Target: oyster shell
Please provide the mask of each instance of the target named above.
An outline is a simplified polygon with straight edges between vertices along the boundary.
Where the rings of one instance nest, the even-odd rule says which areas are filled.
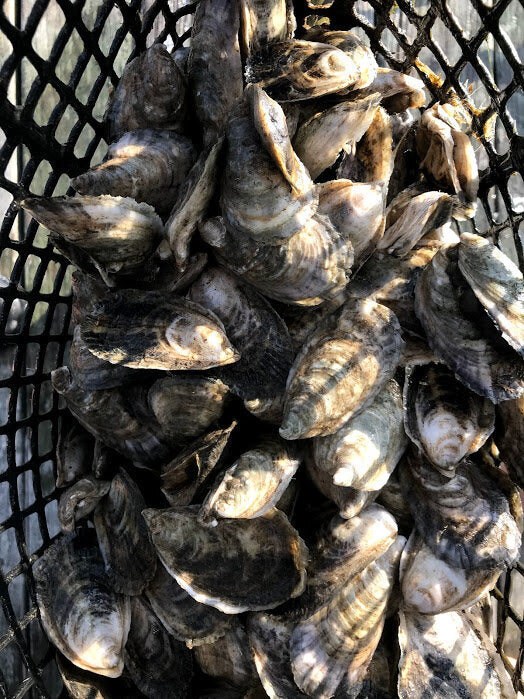
[[[139,369],[179,370],[184,369],[204,369],[237,361],[240,356],[228,341],[222,324],[215,315],[197,304],[180,297],[173,296],[166,298],[162,292],[127,289],[102,300],[94,312],[87,314],[82,323],[82,335],[90,351],[98,357],[112,363]]]
[[[421,80],[391,69],[378,67],[376,75],[372,82],[364,89],[354,95],[369,94],[375,92],[380,92],[383,106],[390,113],[395,113],[402,112],[408,109],[417,108],[421,107],[425,104],[426,98],[424,90],[424,84]]]
[[[407,368],[404,389],[404,421],[407,434],[443,475],[453,476],[456,465],[466,456],[480,449],[494,429],[495,412],[493,404],[488,400],[470,392],[456,379],[451,371],[442,365],[428,364],[421,366]]]
[[[119,277],[137,273],[152,254],[163,231],[161,219],[149,204],[139,203],[128,197],[114,197],[105,195],[96,197],[88,196],[41,198],[27,198],[20,203],[21,207],[27,211],[42,225],[50,230],[50,240],[60,249],[60,239],[83,252],[98,271],[108,286],[115,286]]]
[[[431,616],[400,612],[400,623],[399,636],[401,651],[399,670],[398,691],[400,699],[421,699],[429,694],[435,699],[488,699],[496,697],[503,699],[513,699],[516,695],[505,667],[488,637],[473,625],[467,615],[456,612]]]
[[[263,398],[270,398],[283,392],[288,374],[294,357],[290,338],[284,323],[266,300],[252,288],[237,281],[223,269],[217,267],[206,270],[190,288],[188,298],[214,313],[222,321],[228,337],[240,353],[241,357],[233,366],[215,370],[215,375],[220,377],[234,392],[244,399]]]
[[[56,487],[60,488],[73,483],[82,477],[90,473],[93,458],[94,442],[92,436],[75,420],[68,415],[63,415],[61,422],[56,453],[57,470]]]
[[[143,512],[160,559],[179,584],[197,600],[230,614],[272,608],[302,593],[305,583],[306,547],[283,513],[275,509],[253,520],[220,520],[215,527],[205,527],[198,522],[198,506],[158,511],[149,509]],[[242,577],[238,579],[238,570],[242,570]]]
[[[499,449],[501,457],[506,465],[513,481],[522,488],[524,488],[524,461],[521,448],[524,437],[524,397],[514,401],[504,401],[497,406],[496,436],[496,442]]]
[[[298,233],[280,244],[270,245],[259,244],[247,236],[228,231],[220,218],[210,219],[199,228],[203,240],[213,247],[218,260],[244,281],[249,283],[266,296],[286,303],[310,306],[319,304],[338,295],[346,286],[353,261],[353,253],[350,243],[336,230],[327,217],[318,214],[309,220],[308,224]]]
[[[234,620],[233,616],[224,613],[210,606],[202,604],[194,599],[182,588],[178,584],[162,565],[158,565],[155,576],[145,589],[144,593],[155,613],[169,633],[176,638],[185,642],[190,648],[203,643],[211,643],[224,634]]]
[[[169,131],[154,129],[142,129],[125,134],[116,142],[110,145],[105,161],[94,168],[72,180],[73,187],[83,195],[101,195],[108,194],[114,196],[130,197],[139,202],[146,202],[155,208],[158,213],[163,214],[169,213],[176,199],[178,189],[183,182],[196,156],[194,148],[189,139]]]
[[[114,592],[107,575],[95,541],[68,535],[57,539],[33,565],[32,570],[36,586],[36,596],[44,629],[52,642],[72,663],[85,670],[108,677],[120,677],[124,667],[123,652],[130,626],[130,610],[129,599]]]
[[[55,660],[62,679],[69,696],[73,699],[118,699],[123,696],[129,689],[123,678],[117,680],[105,678],[101,675],[96,675],[82,670],[68,661],[63,655],[57,652],[55,655]]]
[[[109,481],[98,480],[92,476],[87,476],[77,481],[61,494],[59,502],[57,515],[61,530],[65,533],[73,533],[77,521],[89,515],[95,508],[101,499],[108,493],[112,483]]]
[[[247,688],[258,683],[258,677],[251,653],[246,630],[237,622],[231,629],[226,630],[225,634],[212,643],[198,645],[194,650],[195,659],[203,672],[208,675],[225,680],[235,687]]]
[[[143,128],[158,128],[179,131],[183,123],[186,109],[185,96],[185,84],[182,74],[164,45],[156,43],[129,63],[126,66],[106,112],[111,141],[117,139],[128,132]]]
[[[240,39],[244,55],[248,57],[264,49],[272,43],[292,39],[296,26],[292,3],[288,0],[239,0],[241,27]]]
[[[256,398],[244,401],[244,407],[253,415],[259,419],[275,425],[280,425],[282,420],[284,400],[284,392],[272,398]]]
[[[337,178],[350,180],[362,183],[381,182],[388,183],[393,167],[393,132],[392,119],[382,107],[377,107],[374,112],[373,118],[369,126],[357,144],[344,155],[337,171]]]
[[[192,660],[190,652],[184,644],[172,638],[168,633],[147,603],[142,597],[133,597],[131,601],[131,623],[124,654],[126,669],[139,690],[151,699],[162,699],[168,695],[174,699],[184,699],[188,696],[192,675]]]
[[[383,489],[378,494],[377,503],[381,505],[394,516],[399,528],[399,533],[409,536],[413,528],[413,521],[409,506],[402,492],[398,474],[398,467],[391,475]]]
[[[300,464],[300,460],[290,447],[280,440],[267,439],[258,444],[252,449],[243,453],[240,457],[221,477],[214,487],[209,492],[199,513],[202,521],[216,524],[216,519],[227,518],[251,519],[266,514],[276,505],[291,481]]]
[[[389,309],[369,300],[355,300],[354,303],[347,303],[327,320],[310,336],[297,356],[288,378],[283,421],[279,432],[285,439],[296,439],[333,434],[349,419],[370,404],[393,374],[400,360],[402,341],[397,319]]]
[[[316,699],[327,699],[333,696],[343,681],[351,686],[363,680],[368,666],[380,639],[384,622],[386,607],[396,576],[399,558],[406,539],[402,537],[398,537],[381,557],[371,563],[360,573],[350,579],[332,600],[297,625],[291,637],[290,652],[294,678],[300,689]]]
[[[313,441],[313,457],[318,467],[325,470],[332,478],[335,485],[351,487],[358,490],[373,491],[380,490],[386,483],[406,448],[408,441],[404,431],[402,397],[401,389],[393,378],[366,408],[343,424],[335,433],[324,437],[316,437]]]

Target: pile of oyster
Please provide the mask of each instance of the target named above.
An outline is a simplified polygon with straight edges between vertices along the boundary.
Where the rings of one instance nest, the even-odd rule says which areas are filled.
[[[524,278],[515,264],[486,238],[454,231],[475,212],[478,180],[467,109],[454,97],[424,109],[425,94],[420,80],[377,65],[374,55],[354,34],[311,21],[295,39],[295,19],[286,0],[199,0],[189,48],[170,53],[157,43],[127,65],[106,113],[110,147],[105,161],[73,180],[76,196],[25,199],[20,205],[50,231],[50,240],[74,265],[73,338],[67,365],[52,372],[53,387],[69,410],[63,417],[58,449],[59,520],[63,533],[33,566],[42,624],[56,648],[65,684],[73,697],[315,697],[487,698],[515,696],[509,677],[483,626],[478,604],[519,557],[522,515],[517,489],[497,463],[501,457],[515,482],[523,484],[521,439],[524,435]]]

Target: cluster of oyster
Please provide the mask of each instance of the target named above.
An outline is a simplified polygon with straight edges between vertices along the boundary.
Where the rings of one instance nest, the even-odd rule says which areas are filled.
[[[105,161],[72,182],[79,196],[26,199],[21,205],[49,230],[52,242],[74,263],[73,339],[68,364],[52,372],[53,387],[67,404],[58,446],[59,521],[63,532],[33,567],[42,623],[60,653],[58,666],[73,697],[315,697],[486,698],[515,696],[507,673],[472,609],[519,556],[522,512],[516,488],[490,456],[497,447],[516,482],[523,483],[520,437],[524,432],[524,279],[517,267],[485,237],[455,234],[451,222],[474,215],[478,181],[466,110],[455,100],[422,110],[425,94],[420,80],[378,66],[371,51],[353,33],[312,25],[296,40],[294,16],[286,0],[199,0],[189,48],[170,53],[158,43],[128,64],[106,114],[111,144]]]

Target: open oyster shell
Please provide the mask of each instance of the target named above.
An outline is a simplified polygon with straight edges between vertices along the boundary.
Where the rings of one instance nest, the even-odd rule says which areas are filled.
[[[47,634],[56,647],[75,665],[91,672],[109,677],[120,677],[124,666],[123,652],[130,625],[130,607],[128,598],[115,593],[104,569],[103,561],[95,541],[68,535],[57,539],[33,565],[32,570],[36,586],[36,596],[43,626]]]
[[[57,515],[61,530],[65,533],[73,533],[76,523],[81,519],[88,516],[96,507],[101,499],[108,493],[111,486],[111,482],[97,479],[89,475],[77,481],[61,494],[59,502]]]
[[[198,521],[198,506],[158,511],[147,509],[143,513],[160,559],[179,584],[197,600],[230,614],[276,607],[288,599],[300,595],[304,588],[307,548],[282,512],[275,510],[253,520],[219,520],[216,527],[206,527]],[[238,570],[242,570],[242,577],[238,578]]]

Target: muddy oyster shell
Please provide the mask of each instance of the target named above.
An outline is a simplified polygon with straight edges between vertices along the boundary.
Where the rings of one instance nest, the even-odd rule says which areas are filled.
[[[393,167],[393,132],[392,119],[381,106],[375,109],[372,122],[356,145],[344,155],[337,171],[337,179],[348,179],[352,181],[361,183],[374,182],[389,182]]]
[[[156,568],[156,554],[141,514],[145,506],[144,500],[137,486],[124,470],[120,469],[113,479],[107,497],[98,504],[93,517],[100,548],[112,586],[116,591],[129,595],[136,595],[141,593],[146,585],[154,576]]]
[[[272,608],[302,593],[305,583],[306,547],[283,513],[275,509],[253,520],[219,520],[216,527],[206,527],[198,522],[198,506],[157,511],[148,509],[143,512],[160,559],[179,584],[197,600],[230,614]],[[238,576],[239,569],[243,571],[240,580]]]
[[[116,286],[116,278],[139,272],[151,255],[158,242],[163,230],[161,219],[149,204],[139,203],[128,197],[114,197],[105,195],[96,197],[88,196],[41,198],[29,198],[22,201],[20,206],[30,213],[39,223],[50,230],[50,239],[61,250],[61,238],[68,244],[79,249],[86,254],[108,286]],[[67,257],[67,250],[63,250]]]
[[[202,521],[215,523],[218,518],[252,519],[267,513],[276,505],[291,481],[300,464],[300,460],[292,448],[283,441],[267,439],[242,454],[211,489],[202,506],[200,513]]]
[[[346,304],[311,335],[296,358],[288,378],[283,422],[279,432],[285,439],[295,439],[332,434],[348,420],[366,407],[375,397],[393,374],[399,362],[402,344],[398,322],[394,314],[385,307],[368,300],[357,300]]]
[[[90,473],[93,457],[94,442],[92,436],[75,420],[68,415],[64,415],[61,422],[56,453],[57,469],[56,487],[61,488],[76,481],[83,476]]]
[[[490,699],[495,696],[504,699],[513,699],[516,695],[509,676],[495,648],[489,638],[475,626],[467,615],[455,612],[430,616],[401,612],[399,635],[401,654],[399,669],[398,691],[400,699],[421,699],[427,696],[429,690],[435,699]]]
[[[443,475],[453,476],[456,465],[465,457],[481,448],[494,429],[495,412],[493,404],[489,400],[467,390],[444,365],[426,364],[427,365],[408,368],[404,388],[404,420],[407,434]]]
[[[296,23],[293,12],[292,3],[288,0],[243,0],[239,0],[241,27],[240,38],[244,55],[248,57],[266,48],[269,44],[291,39],[296,27]]]
[[[515,401],[504,401],[497,406],[496,441],[501,457],[506,465],[513,480],[520,488],[524,487],[524,461],[521,448],[524,437],[524,397]]]
[[[195,149],[189,140],[172,132],[155,129],[141,129],[126,134],[116,142],[110,145],[104,162],[72,180],[73,187],[83,195],[101,195],[108,194],[114,196],[130,197],[139,202],[147,202],[161,214],[169,213],[176,199],[178,189],[184,180],[195,158]]]
[[[109,677],[120,677],[124,667],[123,652],[130,626],[130,610],[129,599],[114,592],[104,568],[103,562],[95,541],[67,535],[53,542],[33,565],[32,570],[36,586],[36,595],[42,623],[47,634],[56,647],[75,665],[91,672]]]
[[[87,476],[77,481],[64,492],[60,497],[57,514],[61,530],[65,533],[72,533],[75,528],[76,522],[83,518],[88,516],[96,507],[101,499],[108,493],[111,486],[111,481],[98,480],[92,476]]]
[[[169,635],[147,603],[142,597],[133,597],[131,601],[131,622],[124,654],[126,669],[139,690],[152,699],[162,699],[167,693],[174,699],[185,699],[188,695],[192,674],[192,661],[190,653],[184,644],[174,639]]]
[[[231,629],[226,630],[225,634],[212,643],[198,645],[194,650],[195,659],[203,672],[208,675],[225,680],[234,687],[247,687],[258,684],[258,677],[253,661],[246,632],[240,624],[236,623]]]
[[[109,103],[106,115],[111,141],[120,138],[124,133],[143,128],[158,128],[178,131],[183,123],[186,109],[185,98],[185,85],[183,77],[175,62],[164,45],[156,43],[125,66],[122,76]]]
[[[328,436],[313,438],[313,454],[318,467],[326,471],[332,478],[335,485],[348,486],[358,490],[373,491],[379,490],[384,486],[407,446],[408,441],[404,432],[402,398],[401,390],[396,381],[390,380],[369,406],[343,424],[336,432]]]
[[[87,315],[82,322],[82,335],[90,351],[98,357],[112,363],[139,369],[179,370],[184,369],[204,369],[237,361],[240,356],[228,341],[222,324],[216,316],[197,304],[177,296],[166,297],[162,292],[128,289],[103,299],[95,310]]]

